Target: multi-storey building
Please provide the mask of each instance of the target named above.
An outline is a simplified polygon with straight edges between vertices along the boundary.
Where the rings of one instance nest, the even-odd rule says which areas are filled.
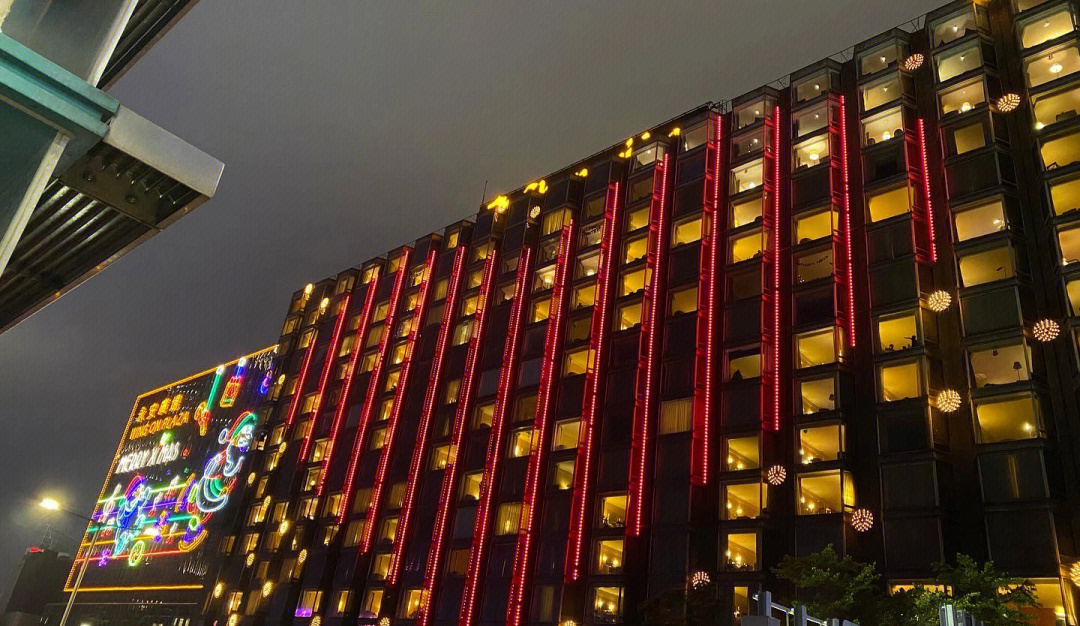
[[[283,373],[271,397],[251,514],[222,547],[230,555],[206,608],[219,623],[606,624],[640,621],[642,601],[706,576],[716,582],[727,620],[737,623],[760,588],[779,589],[769,570],[786,554],[804,555],[827,547],[879,565],[890,587],[930,579],[933,564],[963,552],[1033,580],[1043,606],[1038,623],[1077,624],[1080,420],[1077,411],[1080,229],[1080,63],[1076,5],[1068,0],[970,2],[963,0],[734,99],[702,106],[489,202],[478,214],[294,293],[280,338]]]

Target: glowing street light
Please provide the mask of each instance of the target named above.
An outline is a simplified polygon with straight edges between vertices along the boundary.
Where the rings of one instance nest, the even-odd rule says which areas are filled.
[[[60,511],[60,503],[56,500],[49,497],[45,497],[39,502],[39,506],[48,510],[53,511]]]

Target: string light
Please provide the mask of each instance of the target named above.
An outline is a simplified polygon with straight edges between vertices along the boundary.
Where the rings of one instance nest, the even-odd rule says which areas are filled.
[[[871,511],[865,508],[861,508],[854,511],[852,515],[851,522],[852,527],[859,533],[864,533],[868,531],[873,527],[874,521],[874,517]]]
[[[1070,570],[1070,577],[1073,583],[1079,587],[1080,587],[1080,561],[1076,561],[1072,566]]]
[[[943,290],[936,290],[929,295],[927,302],[928,306],[932,311],[940,313],[948,309],[952,302],[952,298],[950,294]]]
[[[903,69],[909,72],[915,71],[921,67],[925,59],[924,55],[920,53],[913,53],[906,58],[903,63]]]
[[[1050,342],[1058,337],[1060,330],[1059,324],[1055,320],[1049,319],[1043,319],[1036,322],[1033,327],[1033,334],[1035,339],[1041,342]]]
[[[224,591],[224,583],[218,582],[215,586],[213,590],[213,598],[220,598]]]
[[[785,482],[787,473],[785,468],[781,465],[778,464],[768,468],[766,478],[768,483],[773,486],[780,486]]]
[[[1020,94],[1015,93],[1006,93],[999,98],[996,103],[996,106],[999,112],[1004,113],[1008,113],[1017,109],[1021,102]]]
[[[298,564],[302,565],[306,561],[308,553],[306,549],[302,549],[299,553],[297,559]]]
[[[253,564],[255,559],[255,554],[253,553],[248,553],[248,554],[245,560],[245,565],[250,568]]]
[[[266,581],[263,585],[261,591],[262,597],[266,598],[270,596],[273,590],[273,583],[270,581]]]
[[[945,389],[938,393],[935,399],[935,404],[940,411],[947,413],[952,413],[958,410],[961,404],[961,396],[957,391],[950,389]]]
[[[691,587],[694,589],[699,589],[707,585],[711,582],[710,578],[707,572],[703,571],[696,571],[691,578]]]

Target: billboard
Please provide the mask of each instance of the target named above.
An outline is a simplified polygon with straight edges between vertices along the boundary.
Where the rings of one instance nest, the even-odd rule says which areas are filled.
[[[261,407],[273,384],[276,347],[271,347],[138,396],[95,506],[66,586],[70,590],[84,561],[87,568],[78,592],[178,591],[203,589],[220,545],[220,528],[235,512],[231,509],[251,470],[248,462]]]

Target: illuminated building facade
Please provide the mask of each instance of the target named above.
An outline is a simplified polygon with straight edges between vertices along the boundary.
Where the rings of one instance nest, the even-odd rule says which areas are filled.
[[[271,347],[138,396],[134,405],[63,590],[71,592],[85,563],[85,572],[78,587],[71,619],[75,623],[147,624],[154,623],[182,625],[198,619],[203,599],[212,591],[224,529],[232,528],[241,494],[254,488],[250,458],[259,444],[254,441],[262,404],[273,386],[276,349]],[[50,620],[58,621],[67,600],[66,592],[62,603],[49,608]]]
[[[860,560],[876,561],[891,587],[929,580],[934,563],[963,552],[1035,581],[1042,605],[1039,624],[1077,624],[1080,420],[1077,405],[1080,280],[1071,264],[1080,256],[1080,67],[1076,4],[1062,0],[952,4],[742,96],[693,110],[492,201],[475,216],[300,290],[293,296],[280,338],[283,373],[272,393],[250,511],[225,542],[229,556],[206,610],[217,623],[379,624],[615,624],[641,621],[643,600],[708,579],[716,583],[726,622],[737,624],[759,589],[782,589],[769,570],[786,554],[805,555],[829,545]]]

